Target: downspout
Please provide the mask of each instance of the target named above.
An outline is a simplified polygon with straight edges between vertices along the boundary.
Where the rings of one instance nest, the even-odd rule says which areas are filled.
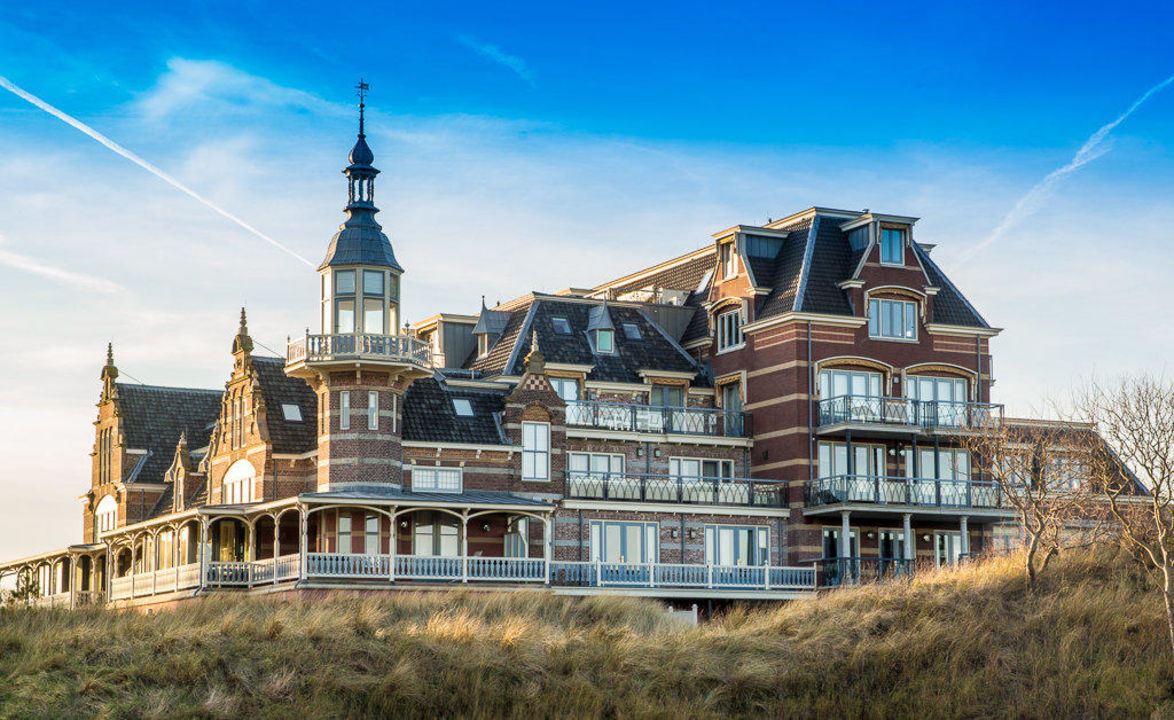
[[[810,320],[807,324],[807,354],[808,376],[808,394],[809,454],[809,481],[814,480],[814,465],[812,460],[815,455],[814,422],[814,368],[812,362],[812,324]]]

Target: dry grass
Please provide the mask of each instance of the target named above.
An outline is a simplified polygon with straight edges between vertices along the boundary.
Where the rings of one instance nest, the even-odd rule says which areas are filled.
[[[338,596],[316,601],[237,600],[214,596],[152,617],[106,611],[7,610],[0,613],[0,717],[358,717],[390,715],[504,717],[703,717],[764,715],[794,717],[1174,717],[1174,695],[1160,597],[1142,572],[1129,563],[1075,554],[1061,559],[1041,579],[1041,592],[1029,595],[1016,558],[1000,559],[901,585],[859,588],[780,607],[739,608],[701,628],[683,627],[667,619],[658,604],[631,598],[559,598],[537,593],[399,593],[375,598]]]

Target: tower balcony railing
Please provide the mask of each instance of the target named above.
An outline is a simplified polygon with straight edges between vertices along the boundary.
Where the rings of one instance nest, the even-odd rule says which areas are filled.
[[[567,401],[566,420],[568,425],[618,431],[747,438],[751,432],[751,416],[747,412],[707,408],[657,406],[596,401]]]
[[[356,333],[352,334],[309,334],[289,342],[287,349],[287,365],[307,362],[325,362],[355,360],[368,360],[409,363],[425,367],[431,366],[431,347],[429,343],[413,336]]]
[[[1003,508],[1007,505],[996,482],[988,481],[896,477],[865,475],[837,475],[811,480],[806,485],[805,499],[807,507],[813,507],[847,503],[856,504],[969,509],[990,509]]]
[[[784,503],[783,485],[777,482],[735,478],[683,476],[613,472],[578,471],[568,470],[566,477],[566,496],[570,498],[633,502],[771,507],[781,507]]]
[[[914,427],[929,430],[980,428],[1001,417],[1003,408],[1001,404],[957,401],[923,401],[910,398],[856,395],[842,395],[820,400],[818,404],[818,427],[847,424]]]

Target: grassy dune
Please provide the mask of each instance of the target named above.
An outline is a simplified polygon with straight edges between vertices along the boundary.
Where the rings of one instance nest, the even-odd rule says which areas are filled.
[[[1068,555],[1044,573],[1041,592],[1028,594],[1015,558],[992,560],[957,571],[922,577],[911,584],[859,588],[781,607],[734,610],[719,621],[699,628],[679,627],[652,602],[623,598],[566,599],[534,593],[402,593],[373,598],[342,597],[301,602],[212,598],[151,617],[93,609],[79,612],[17,609],[0,612],[0,717],[328,717],[381,715],[511,717],[715,717],[727,715],[909,717],[1174,717],[1174,699],[1160,597],[1139,569],[1102,558]]]

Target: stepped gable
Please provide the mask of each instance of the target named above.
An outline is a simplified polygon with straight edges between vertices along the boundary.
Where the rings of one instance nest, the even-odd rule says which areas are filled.
[[[435,377],[417,379],[404,394],[403,419],[405,441],[501,445],[506,443],[498,418],[504,407],[504,391],[486,390],[450,386]],[[468,399],[473,411],[472,417],[458,416],[453,403],[454,399]]]
[[[181,433],[186,433],[190,447],[200,448],[207,445],[214,425],[220,412],[223,391],[139,385],[118,383],[119,406],[127,449],[146,450],[148,454],[137,463],[125,481],[162,482],[165,474],[171,463]]]

